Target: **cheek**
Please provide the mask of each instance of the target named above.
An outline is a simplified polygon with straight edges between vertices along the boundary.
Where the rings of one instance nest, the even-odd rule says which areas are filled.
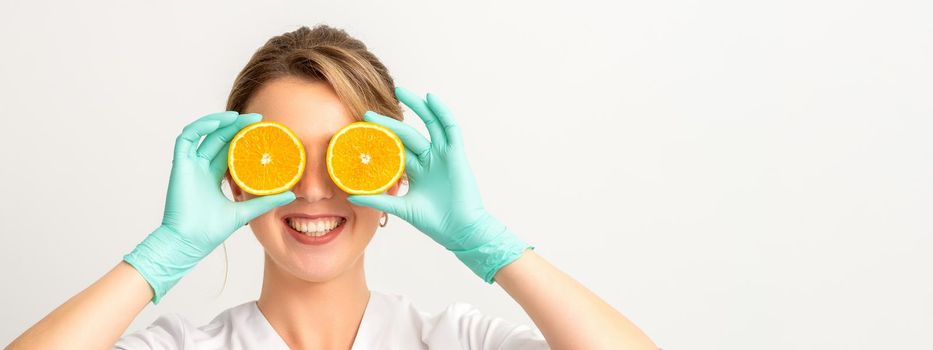
[[[381,212],[375,209],[367,207],[359,206],[354,206],[353,209],[354,215],[359,226],[368,227],[372,226],[372,224],[378,223],[378,220],[381,215]]]
[[[351,245],[355,248],[350,248],[355,251],[359,250],[362,251],[367,247],[379,228],[378,223],[379,218],[381,215],[381,211],[366,207],[353,207],[354,219],[352,230],[353,233]]]
[[[263,214],[255,218],[251,221],[249,223],[250,228],[257,240],[264,246],[266,246],[270,239],[278,233],[281,232],[280,222],[276,218],[275,210]]]
[[[256,238],[263,246],[267,246],[268,243],[273,243],[272,239],[278,235],[276,234],[281,232],[281,223],[276,219],[278,216],[278,208],[275,208],[249,221],[248,225]],[[247,193],[243,193],[240,202],[259,197]]]

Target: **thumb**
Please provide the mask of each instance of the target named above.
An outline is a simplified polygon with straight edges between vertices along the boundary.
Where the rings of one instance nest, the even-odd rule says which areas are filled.
[[[296,198],[294,193],[291,190],[277,194],[258,197],[237,204],[237,217],[242,219],[244,223],[245,223],[277,207],[290,203]]]
[[[347,197],[348,201],[356,205],[371,207],[378,210],[386,212],[406,220],[407,222],[407,207],[404,198],[386,194],[379,194],[377,195],[351,195]]]

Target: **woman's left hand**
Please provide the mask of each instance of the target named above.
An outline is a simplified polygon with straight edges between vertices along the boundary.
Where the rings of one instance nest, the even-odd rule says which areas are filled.
[[[430,142],[413,128],[397,120],[369,111],[364,116],[364,120],[385,126],[397,134],[405,145],[406,159],[406,169],[410,183],[409,191],[403,197],[384,194],[364,196],[358,195],[349,196],[348,200],[355,204],[367,206],[390,213],[408,222],[453,253],[475,273],[488,283],[492,283],[493,277],[498,270],[518,258],[525,250],[535,248],[522,241],[501,222],[489,214],[483,206],[474,176],[470,170],[465,153],[461,133],[449,110],[435,95],[428,93],[425,100],[402,88],[396,88],[395,92],[398,99],[414,111],[425,124],[430,136]]]

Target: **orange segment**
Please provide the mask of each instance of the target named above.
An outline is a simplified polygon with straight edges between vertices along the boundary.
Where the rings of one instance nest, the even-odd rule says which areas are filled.
[[[228,166],[232,179],[243,190],[254,195],[268,195],[280,193],[286,191],[296,184],[302,176],[305,168],[306,159],[304,147],[296,135],[284,125],[276,122],[263,121],[251,124],[240,130],[233,138],[229,146],[228,159]]]
[[[350,194],[376,194],[383,193],[398,181],[404,171],[405,155],[403,143],[396,134],[381,125],[369,122],[356,122],[348,125],[338,131],[331,139],[328,146],[326,157],[327,170],[334,183],[344,191]]]

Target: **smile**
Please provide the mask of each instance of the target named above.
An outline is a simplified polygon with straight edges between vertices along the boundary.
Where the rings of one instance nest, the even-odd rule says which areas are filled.
[[[309,236],[316,237],[323,236],[346,222],[346,219],[342,217],[320,217],[312,219],[296,217],[285,218],[286,223],[295,230]]]
[[[297,242],[304,245],[324,245],[334,240],[343,230],[348,220],[346,217],[331,215],[321,215],[311,216],[303,214],[286,215],[282,220],[285,231]]]

